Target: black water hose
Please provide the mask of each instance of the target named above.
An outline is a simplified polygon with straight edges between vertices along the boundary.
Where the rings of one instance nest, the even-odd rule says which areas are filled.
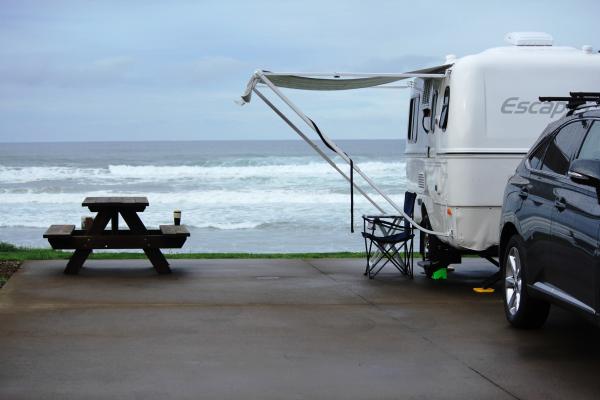
[[[350,205],[351,205],[350,209],[351,229],[351,233],[354,233],[354,185],[353,180],[354,174],[353,161],[350,157]]]

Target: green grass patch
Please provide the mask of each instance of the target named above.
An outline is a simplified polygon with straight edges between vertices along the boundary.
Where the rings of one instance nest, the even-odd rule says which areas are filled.
[[[364,257],[364,253],[360,252],[339,252],[317,253],[169,253],[165,250],[165,256],[169,259],[299,259],[322,258],[360,258]],[[0,260],[14,260],[18,261],[33,260],[44,260],[69,259],[73,252],[39,248],[18,247],[8,243],[0,242]],[[108,260],[121,259],[146,259],[145,253],[140,252],[96,252],[89,257],[92,259],[104,259]]]

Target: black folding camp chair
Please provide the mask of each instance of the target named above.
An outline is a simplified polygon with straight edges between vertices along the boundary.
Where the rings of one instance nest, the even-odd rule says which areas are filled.
[[[413,228],[407,219],[402,216],[394,215],[363,215],[363,230],[362,235],[365,241],[365,245],[367,260],[365,275],[372,279],[387,265],[391,264],[404,275],[413,278],[413,241],[414,235]],[[413,219],[416,194],[411,192],[405,192],[404,204],[403,211]]]

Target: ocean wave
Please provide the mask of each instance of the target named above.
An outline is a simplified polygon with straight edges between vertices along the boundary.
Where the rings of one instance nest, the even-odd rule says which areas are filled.
[[[183,213],[182,219],[185,224],[195,228],[207,230],[281,230],[307,232],[311,229],[323,229],[331,224],[345,224],[349,217],[350,198],[348,193],[333,193],[312,191],[253,190],[244,192],[230,191],[193,191],[178,193],[113,193],[101,192],[50,194],[16,193],[0,193],[0,227],[25,227],[41,229],[50,225],[69,223],[79,225],[82,216],[93,215],[87,208],[81,207],[81,203],[85,196],[146,195],[151,205],[140,216],[148,227],[172,222],[173,209],[181,209]],[[377,212],[375,208],[365,199],[360,196],[355,196],[355,220],[358,224],[361,214]],[[398,192],[391,195],[401,207],[403,195]],[[379,203],[391,212],[391,207],[386,207],[383,201]]]
[[[100,168],[81,168],[62,166],[53,166],[43,167],[39,166],[21,167],[16,167],[0,166],[0,183],[11,184],[16,184],[43,181],[56,181],[82,179],[96,179],[107,175],[108,170]]]
[[[338,178],[337,172],[323,162],[309,162],[307,163],[282,163],[262,165],[235,166],[227,165],[213,165],[209,166],[193,165],[164,166],[150,165],[110,165],[105,168],[84,168],[64,166],[52,166],[42,167],[38,166],[20,167],[0,166],[0,183],[11,184],[17,184],[46,181],[72,181],[97,182],[111,184],[122,184],[128,182],[166,182],[194,180],[202,181],[219,180],[245,180],[253,178],[289,179],[302,178]],[[404,174],[405,164],[400,162],[369,161],[359,164],[360,168],[369,175],[376,176],[396,176]],[[347,165],[339,165],[344,172],[348,169]]]
[[[189,228],[204,229],[229,230],[239,230],[256,229],[260,229],[268,226],[272,224],[261,222],[257,222],[246,221],[242,222],[210,222],[198,224],[188,224]]]
[[[115,192],[99,191],[80,193],[39,193],[29,190],[25,192],[0,192],[0,203],[16,205],[41,204],[79,204],[87,196],[147,196],[151,204],[181,204],[181,206],[221,205],[280,204],[347,204],[350,196],[346,193],[321,192],[312,190],[298,190],[266,189],[258,188],[249,190],[213,190],[197,191],[134,193],[123,191]],[[358,203],[368,201],[360,195],[356,195],[354,200]],[[391,197],[401,197],[404,195],[391,193]]]
[[[294,210],[287,208],[250,216],[241,210],[227,214],[184,210],[183,217],[183,223],[192,230],[205,231],[246,231],[253,230],[297,231],[308,232],[314,229],[322,230],[324,226],[344,224],[348,221],[347,209],[329,208],[322,213],[316,212],[305,214],[300,218],[294,215]],[[84,209],[79,210],[45,210],[44,215],[36,214],[7,215],[0,225],[0,229],[9,229],[13,228],[26,229],[34,229],[40,231],[39,236],[52,223],[67,223],[79,225],[81,217],[85,215],[90,216],[95,215]],[[170,219],[172,214],[170,209],[147,211],[140,215],[147,228],[156,228],[158,225],[172,223]],[[127,229],[126,222],[120,221],[120,227]],[[360,221],[355,220],[357,229]]]

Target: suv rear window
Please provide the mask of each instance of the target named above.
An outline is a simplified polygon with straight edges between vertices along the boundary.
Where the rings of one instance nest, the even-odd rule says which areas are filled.
[[[580,121],[576,121],[565,126],[556,134],[549,144],[543,160],[542,170],[552,172],[561,175],[566,175],[570,162],[578,148],[580,142],[587,129],[587,125]]]
[[[582,145],[581,149],[577,158],[580,159],[589,159],[600,160],[600,122],[596,121],[589,130],[587,135]]]
[[[529,161],[531,168],[535,169],[539,169],[541,167],[541,163],[545,152],[548,145],[548,141],[546,141],[540,145],[535,152],[532,153],[529,159]]]

